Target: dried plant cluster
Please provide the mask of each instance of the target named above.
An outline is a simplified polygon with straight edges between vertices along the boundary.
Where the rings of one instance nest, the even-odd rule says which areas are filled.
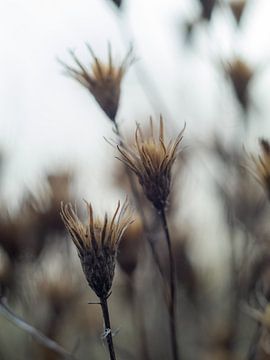
[[[269,306],[270,302],[270,208],[269,204],[270,184],[270,135],[259,139],[260,150],[256,153],[242,150],[248,137],[254,137],[255,123],[249,128],[253,119],[251,110],[254,103],[250,89],[259,68],[249,66],[250,59],[234,55],[229,62],[222,58],[223,68],[219,70],[231,87],[226,88],[236,98],[227,114],[236,113],[238,123],[228,145],[220,135],[207,136],[207,141],[194,142],[189,137],[193,127],[188,124],[184,139],[185,127],[177,134],[165,113],[159,119],[151,118],[147,130],[139,123],[132,134],[132,141],[128,141],[117,116],[121,101],[121,88],[127,70],[134,61],[133,49],[128,51],[122,62],[118,63],[112,58],[110,45],[107,59],[98,58],[88,44],[91,66],[86,66],[70,51],[74,66],[61,63],[67,74],[88,90],[99,108],[108,118],[114,131],[117,159],[113,164],[112,186],[128,194],[129,201],[119,202],[111,217],[106,213],[101,219],[92,208],[92,202],[85,202],[87,216],[84,222],[73,204],[75,200],[71,185],[76,175],[74,171],[57,172],[44,176],[44,188],[37,194],[25,193],[16,214],[9,214],[9,206],[2,201],[0,217],[0,359],[17,359],[20,354],[30,359],[101,359],[180,360],[193,359],[212,360],[270,360]],[[218,1],[214,0],[196,0],[201,10],[188,24],[189,45],[196,52],[196,39],[201,31],[215,32],[211,19],[225,17],[234,18],[233,29],[239,43],[242,38],[238,36],[248,23],[247,0]],[[125,16],[124,8],[125,2],[110,0],[118,16]],[[149,94],[149,74],[147,73],[141,84],[151,99],[156,96],[154,91]],[[207,260],[202,261],[209,238],[219,250],[207,253]],[[6,319],[20,329],[16,332],[6,325]],[[0,155],[1,177],[4,173],[4,156]],[[189,151],[183,151],[183,141],[190,141]],[[203,199],[203,207],[196,208],[196,198]],[[157,95],[156,104],[162,108],[162,96]],[[107,346],[102,348],[100,337],[102,326],[104,331],[101,337]],[[217,118],[217,125],[222,135],[224,130]],[[214,211],[221,216],[216,225]],[[34,339],[33,343],[22,332],[26,332]],[[211,173],[205,168],[211,160]],[[191,36],[195,28],[198,32],[193,40]],[[169,137],[165,129],[177,135]],[[71,251],[71,247],[76,248],[78,257]],[[125,121],[132,123],[134,119],[128,117]],[[111,151],[110,155],[113,163],[115,154]],[[121,326],[119,337],[115,328]],[[194,121],[201,122],[199,115]],[[196,106],[194,98],[191,106]]]

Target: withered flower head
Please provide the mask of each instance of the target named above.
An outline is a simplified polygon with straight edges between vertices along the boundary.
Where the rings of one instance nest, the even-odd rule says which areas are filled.
[[[115,119],[119,104],[121,82],[125,73],[126,73],[128,67],[134,62],[134,58],[132,54],[132,47],[130,49],[120,65],[114,65],[111,54],[111,48],[109,45],[108,54],[108,62],[103,62],[97,58],[91,47],[87,43],[87,47],[93,59],[93,62],[90,69],[87,69],[77,58],[73,51],[69,51],[78,68],[72,67],[60,61],[65,68],[68,74],[89,90],[96,100],[99,105],[109,118],[110,120],[115,121]]]
[[[178,146],[182,139],[185,126],[176,139],[166,144],[164,138],[164,129],[162,116],[160,116],[160,122],[159,135],[157,138],[154,133],[152,118],[150,118],[150,135],[145,137],[138,124],[135,134],[135,143],[131,148],[124,145],[117,146],[118,149],[122,156],[118,159],[128,166],[137,176],[140,183],[146,196],[159,211],[166,207],[168,197],[171,187],[171,174],[172,166],[176,158]]]
[[[236,95],[239,102],[242,106],[244,110],[247,110],[249,104],[248,87],[254,75],[254,71],[242,60],[238,58],[235,59],[225,67],[225,71],[227,75],[231,81]]]
[[[80,258],[83,270],[89,285],[94,291],[98,297],[103,299],[107,297],[111,288],[114,275],[115,263],[116,254],[119,242],[128,225],[132,222],[128,203],[126,199],[120,210],[120,201],[112,218],[108,219],[107,212],[103,221],[93,216],[93,210],[91,204],[86,202],[88,214],[88,220],[86,224],[82,223],[78,217],[76,211],[71,204],[61,205],[61,216],[64,223],[71,236],[74,243],[77,248],[79,257]]]
[[[269,196],[270,196],[270,144],[267,140],[263,139],[259,139],[259,143],[261,148],[261,154],[256,157],[254,155],[250,155],[250,157],[252,161],[254,166],[251,170],[251,172],[261,185],[264,186],[267,191]]]
[[[246,6],[247,2],[246,0],[231,0],[229,4],[229,5],[237,23],[238,24],[240,23],[241,19],[242,16]]]

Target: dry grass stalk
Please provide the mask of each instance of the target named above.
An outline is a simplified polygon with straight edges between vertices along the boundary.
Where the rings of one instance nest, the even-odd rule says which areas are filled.
[[[93,62],[90,69],[86,68],[78,59],[73,51],[70,51],[70,53],[77,67],[77,68],[68,65],[60,61],[60,62],[64,67],[68,75],[72,77],[87,89],[88,89],[102,109],[106,114],[110,120],[115,121],[115,119],[119,105],[121,82],[129,66],[134,62],[134,58],[132,54],[132,47],[130,49],[120,65],[113,64],[110,44],[108,50],[108,58],[107,62],[103,62],[96,56],[91,47],[87,43],[87,47],[93,59]]]

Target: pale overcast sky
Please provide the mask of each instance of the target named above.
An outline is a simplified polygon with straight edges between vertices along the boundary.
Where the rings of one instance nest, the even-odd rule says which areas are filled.
[[[76,164],[83,172],[81,185],[86,187],[81,193],[91,196],[106,183],[109,170],[105,174],[99,165],[104,164],[106,169],[114,161],[112,151],[102,136],[111,137],[111,125],[89,94],[77,84],[61,74],[61,66],[56,62],[57,57],[69,62],[68,48],[75,49],[79,57],[87,63],[90,59],[83,43],[88,42],[99,56],[106,56],[108,40],[112,45],[113,53],[119,59],[124,56],[129,42],[133,41],[139,64],[148,72],[173,118],[174,126],[179,130],[187,122],[187,136],[203,139],[214,128],[230,134],[238,126],[235,121],[236,114],[221,77],[212,64],[223,56],[228,58],[234,53],[239,53],[253,65],[270,60],[270,0],[251,0],[249,9],[244,20],[242,33],[237,35],[232,19],[221,10],[217,11],[210,29],[203,28],[195,33],[195,50],[188,50],[184,45],[181,25],[184,19],[191,19],[197,11],[196,0],[126,0],[127,5],[121,22],[108,0],[1,0],[0,5],[0,40],[1,44],[0,69],[0,140],[8,156],[8,176],[4,184],[5,196],[18,195],[24,186],[33,187],[44,169]],[[134,69],[130,69],[124,81],[119,116],[125,127],[132,127],[135,121],[140,121],[149,115],[167,111],[160,102],[154,110],[144,94]],[[254,97],[258,99],[259,113],[261,127],[257,129],[254,137],[270,128],[267,124],[270,108],[269,102],[270,70],[265,70],[264,75],[256,83]]]

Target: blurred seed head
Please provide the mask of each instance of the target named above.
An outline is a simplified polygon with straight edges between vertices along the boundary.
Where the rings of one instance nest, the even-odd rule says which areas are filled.
[[[246,0],[231,0],[229,3],[229,5],[236,21],[239,26],[239,24],[240,22],[244,11],[246,6],[247,2]]]
[[[238,58],[236,58],[224,67],[225,71],[233,86],[236,95],[239,102],[244,110],[247,111],[250,104],[248,90],[249,85],[255,74],[254,70],[250,68],[248,64]]]
[[[200,3],[202,7],[202,10],[201,17],[206,20],[209,21],[211,20],[211,17],[215,6],[217,2],[216,0],[199,0]]]
[[[111,0],[118,9],[120,9],[122,4],[122,0]]]
[[[53,311],[54,316],[59,316],[65,309],[69,307],[77,300],[79,292],[78,288],[69,276],[71,274],[60,274],[56,273],[53,277],[46,278],[39,282],[38,287],[39,294],[43,296],[47,301]]]
[[[250,155],[250,158],[252,163],[250,168],[251,172],[258,181],[266,190],[268,194],[269,197],[270,195],[270,144],[267,140],[263,139],[259,139],[259,142],[261,150],[261,154],[257,155],[258,156]]]
[[[90,69],[87,69],[78,59],[73,51],[69,51],[77,67],[78,68],[72,67],[60,61],[64,67],[68,75],[75,79],[83,86],[88,89],[102,109],[106,114],[110,120],[114,121],[118,110],[120,95],[121,82],[128,68],[135,60],[131,48],[130,49],[120,65],[117,65],[113,63],[111,52],[111,48],[109,45],[108,54],[108,59],[106,63],[97,58],[91,47],[87,45],[89,51],[92,57],[93,61]]]
[[[127,227],[132,223],[131,214],[127,200],[120,208],[120,201],[112,218],[108,220],[108,216],[106,213],[103,221],[93,215],[93,210],[91,204],[86,202],[88,217],[87,223],[83,224],[77,215],[76,211],[71,204],[62,205],[61,210],[61,216],[64,223],[71,236],[74,243],[78,251],[79,258],[80,258],[83,270],[89,285],[99,298],[106,298],[111,288],[114,275],[116,253],[120,241]]]
[[[155,207],[158,210],[164,209],[167,205],[167,201],[171,188],[171,171],[176,158],[179,144],[183,137],[184,127],[175,140],[170,140],[168,144],[165,143],[164,134],[163,118],[160,117],[159,135],[155,137],[152,118],[150,118],[150,135],[145,136],[138,124],[135,134],[135,141],[132,147],[128,147],[124,145],[117,146],[118,149],[121,155],[118,159],[124,163],[132,171],[136,174],[145,194],[148,199]]]
[[[133,275],[135,270],[136,270],[139,258],[139,253],[141,249],[143,234],[143,228],[141,220],[137,217],[135,221],[129,226],[123,235],[122,239],[119,245],[119,250],[117,256],[117,260],[120,266],[124,273],[130,277]]]

